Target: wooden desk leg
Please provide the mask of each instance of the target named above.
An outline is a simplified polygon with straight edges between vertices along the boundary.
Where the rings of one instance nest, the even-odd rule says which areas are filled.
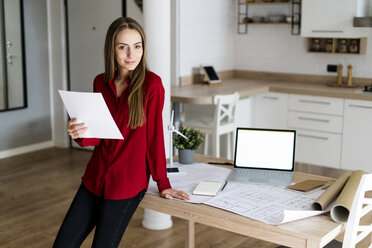
[[[188,222],[187,234],[186,243],[186,248],[195,248],[195,222],[190,220]]]

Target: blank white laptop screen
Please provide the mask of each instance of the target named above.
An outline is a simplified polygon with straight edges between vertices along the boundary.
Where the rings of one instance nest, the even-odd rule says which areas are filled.
[[[238,133],[236,143],[235,167],[241,167],[264,169],[292,170],[295,149],[294,147],[295,137],[295,132],[289,131],[267,130],[241,129],[237,128]]]

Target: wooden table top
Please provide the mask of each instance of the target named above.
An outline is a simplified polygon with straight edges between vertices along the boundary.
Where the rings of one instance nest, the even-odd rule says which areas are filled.
[[[344,224],[336,223],[332,221],[328,214],[320,215],[275,226],[267,224],[220,209],[201,204],[195,204],[174,200],[165,199],[155,195],[146,194],[140,206],[146,208],[172,215],[181,218],[221,229],[264,240],[292,247],[319,247],[323,246],[332,240],[344,230]],[[307,179],[331,179],[327,177],[298,172],[296,170],[293,181],[298,182]],[[211,157],[196,155],[196,161],[203,162],[211,161]]]
[[[275,81],[262,80],[238,78],[226,79],[221,83],[216,85],[200,84],[196,84],[173,87],[171,89],[171,102],[198,104],[212,104],[213,96],[220,94],[230,94],[236,91],[240,92],[240,98],[244,98],[266,92],[273,92],[308,95],[330,97],[344,98],[360,100],[368,100],[372,101],[372,93],[368,94],[355,93],[355,91],[363,89],[361,88],[351,88],[331,87],[321,83],[305,83],[297,82]]]

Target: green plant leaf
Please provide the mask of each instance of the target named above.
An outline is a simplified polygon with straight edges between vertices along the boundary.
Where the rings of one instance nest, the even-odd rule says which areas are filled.
[[[198,130],[191,127],[184,127],[180,124],[178,131],[185,135],[188,139],[186,139],[181,136],[177,134],[173,134],[173,142],[177,149],[187,149],[194,150],[198,149],[200,145],[204,140],[205,134]]]

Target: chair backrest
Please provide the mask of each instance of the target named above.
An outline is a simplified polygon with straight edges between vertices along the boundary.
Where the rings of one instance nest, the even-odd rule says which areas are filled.
[[[372,223],[369,223],[369,225],[360,225],[360,219],[368,213],[372,211],[372,198],[365,196],[365,193],[372,190],[372,174],[365,174],[362,178],[353,201],[348,221],[346,227],[343,243],[343,248],[354,248],[356,245],[358,243],[365,238],[368,234],[372,233]],[[372,245],[368,246],[371,248]]]
[[[215,95],[213,99],[215,105],[216,105],[214,117],[214,123],[216,123],[216,130],[220,129],[226,129],[225,132],[230,132],[230,131],[235,129],[236,117],[235,115],[236,111],[237,104],[239,100],[239,94],[240,93],[236,92],[232,94],[222,95]],[[223,130],[221,131],[224,132]]]

